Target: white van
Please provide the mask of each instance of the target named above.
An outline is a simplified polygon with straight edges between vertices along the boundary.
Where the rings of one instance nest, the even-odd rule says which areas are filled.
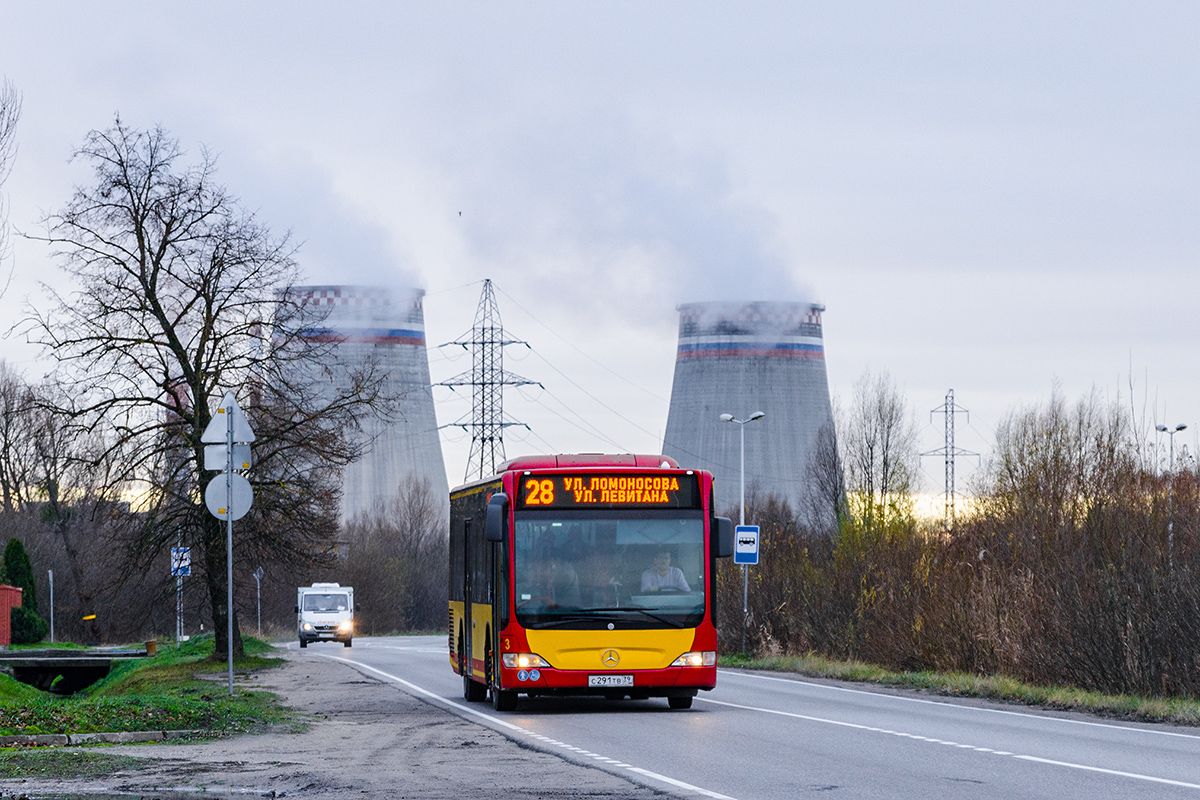
[[[342,587],[337,583],[315,583],[311,586],[298,588],[296,610],[298,617],[298,634],[300,647],[305,648],[311,641],[342,641],[345,647],[351,647],[354,630],[353,615],[358,608],[354,603],[353,587]]]

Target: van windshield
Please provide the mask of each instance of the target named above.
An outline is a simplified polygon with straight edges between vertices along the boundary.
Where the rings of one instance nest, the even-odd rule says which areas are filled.
[[[703,512],[688,510],[621,510],[516,511],[514,537],[515,599],[517,620],[526,627],[607,628],[610,623],[630,628],[693,627],[703,619],[706,601],[705,530]]]
[[[309,593],[304,595],[302,610],[313,612],[339,612],[348,610],[349,606],[347,593]]]

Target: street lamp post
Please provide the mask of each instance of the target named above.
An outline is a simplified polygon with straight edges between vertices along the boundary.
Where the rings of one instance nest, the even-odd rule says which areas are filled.
[[[1179,423],[1173,430],[1162,424],[1156,426],[1156,431],[1167,433],[1169,437],[1169,468],[1170,472],[1169,489],[1168,541],[1168,565],[1169,569],[1173,568],[1173,489],[1174,477],[1173,438],[1175,434],[1187,428],[1187,424]]]
[[[54,585],[53,570],[48,570],[50,607],[50,642],[55,644],[54,610]]]
[[[719,418],[721,421],[734,423],[739,426],[740,438],[740,491],[739,514],[739,525],[745,525],[745,452],[744,425],[750,422],[765,417],[765,413],[757,410],[745,419],[737,419],[730,413],[721,414]],[[748,565],[743,564],[743,609],[742,652],[746,651],[746,632],[748,617]]]
[[[260,640],[262,636],[261,629],[261,581],[265,573],[262,567],[258,566],[253,573],[256,583],[257,615],[257,634]]]

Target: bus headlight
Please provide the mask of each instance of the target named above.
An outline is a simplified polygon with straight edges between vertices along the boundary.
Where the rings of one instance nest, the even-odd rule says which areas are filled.
[[[670,666],[677,667],[702,667],[715,666],[716,662],[716,651],[692,651],[682,655],[673,662]]]
[[[527,653],[504,653],[502,656],[502,663],[507,668],[529,669],[532,668],[549,668],[551,665],[538,655]]]
[[[352,631],[352,621],[346,620],[339,625],[337,629],[339,633],[348,633]]]

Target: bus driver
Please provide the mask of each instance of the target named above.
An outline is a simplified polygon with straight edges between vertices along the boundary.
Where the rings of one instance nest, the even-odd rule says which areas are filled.
[[[671,556],[669,550],[663,549],[656,554],[653,566],[642,573],[641,588],[642,592],[655,592],[666,589],[682,592],[690,592],[690,588],[682,571],[677,567],[671,566]]]

